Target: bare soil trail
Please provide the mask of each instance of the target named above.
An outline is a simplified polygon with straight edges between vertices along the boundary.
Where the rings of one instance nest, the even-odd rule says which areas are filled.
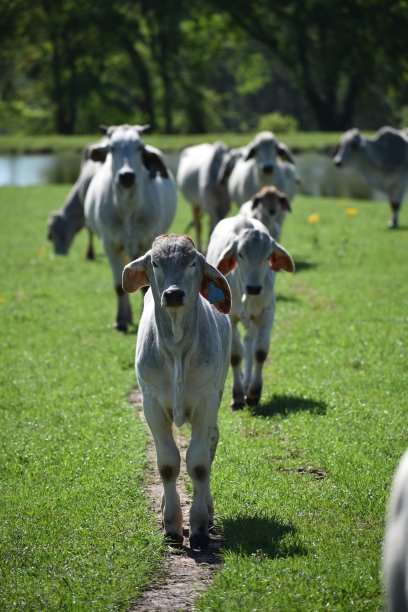
[[[194,603],[198,596],[200,591],[204,590],[212,579],[217,568],[222,562],[218,554],[222,540],[222,535],[215,533],[211,534],[209,548],[205,551],[194,551],[189,548],[188,529],[184,528],[184,545],[179,548],[169,546],[167,551],[165,569],[163,575],[130,606],[130,612],[179,611],[189,611],[194,610]],[[153,510],[157,517],[158,524],[161,529],[161,509],[160,505],[162,488],[161,480],[156,467],[156,455],[153,441],[150,437],[148,449],[149,470],[147,476],[147,488]],[[188,477],[184,460],[188,442],[179,430],[175,429],[175,437],[182,456],[181,470],[178,482],[178,489],[183,515],[183,525],[189,525],[189,518],[190,500],[187,494],[185,484]],[[130,396],[130,401],[134,408],[137,415],[145,422],[141,404],[141,396],[138,389]]]

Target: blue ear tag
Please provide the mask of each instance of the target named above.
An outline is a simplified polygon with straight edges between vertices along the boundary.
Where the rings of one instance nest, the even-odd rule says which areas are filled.
[[[225,299],[225,297],[223,291],[217,287],[213,281],[209,281],[208,301],[212,304],[216,303]]]

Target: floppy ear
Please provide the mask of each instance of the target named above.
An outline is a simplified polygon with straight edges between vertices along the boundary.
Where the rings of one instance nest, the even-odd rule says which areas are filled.
[[[288,272],[295,272],[295,265],[293,260],[291,256],[279,243],[274,240],[273,243],[273,251],[270,260],[270,266],[273,270],[277,272],[283,269]]]
[[[142,287],[150,285],[150,281],[148,273],[148,269],[150,264],[150,250],[148,253],[134,261],[126,265],[122,274],[122,285],[124,292],[131,293],[135,292]]]
[[[109,151],[109,144],[91,144],[87,149],[86,156],[87,154],[87,159],[90,159],[95,162],[104,162]]]
[[[162,178],[169,178],[168,171],[161,157],[154,152],[145,147],[142,153],[142,161],[147,170],[151,173],[152,177],[153,179],[158,172]]]
[[[229,314],[231,307],[231,293],[229,285],[226,279],[219,271],[206,261],[203,256],[204,260],[200,290],[201,295],[206,299],[220,311],[225,314]]]
[[[231,244],[227,246],[221,254],[219,259],[217,263],[217,268],[224,276],[230,272],[237,266],[237,252],[236,254],[237,247],[237,243],[235,239]]]
[[[278,198],[283,210],[288,210],[286,211],[292,212],[291,206],[289,201],[286,196],[282,194],[281,196],[278,196]]]
[[[285,144],[279,142],[278,147],[278,155],[281,159],[282,161],[286,161],[291,163],[295,165],[295,162],[289,149]]]
[[[257,146],[256,145],[252,145],[248,150],[245,156],[244,157],[244,161],[251,159],[256,156],[257,148]]]

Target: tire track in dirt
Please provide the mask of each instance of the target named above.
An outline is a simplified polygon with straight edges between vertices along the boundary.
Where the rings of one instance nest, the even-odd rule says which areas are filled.
[[[215,533],[211,533],[209,548],[205,551],[194,551],[190,549],[188,539],[189,534],[188,529],[184,528],[184,542],[181,548],[168,547],[166,557],[164,574],[130,606],[129,612],[176,611],[190,611],[194,609],[194,603],[200,592],[204,590],[212,579],[217,568],[221,563],[219,551],[222,540],[222,535]],[[149,467],[147,479],[147,488],[153,511],[156,515],[158,524],[161,529],[161,497],[162,487],[161,480],[156,467],[156,454],[154,444],[149,431],[150,440],[148,447],[148,455]],[[186,440],[179,430],[175,428],[174,435],[182,457],[180,475],[178,481],[178,490],[183,516],[183,525],[189,525],[190,500],[187,494],[185,484],[188,477],[185,464],[185,453],[188,445]],[[137,390],[131,394],[130,401],[133,406],[138,417],[145,423],[140,391]]]

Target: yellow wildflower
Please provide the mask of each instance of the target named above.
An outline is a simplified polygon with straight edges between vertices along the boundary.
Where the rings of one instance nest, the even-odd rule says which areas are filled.
[[[348,208],[345,210],[345,214],[350,217],[354,217],[358,215],[359,213],[358,209],[354,208]]]
[[[320,220],[320,216],[316,213],[311,213],[307,218],[308,223],[313,224],[315,224],[319,222]]]

